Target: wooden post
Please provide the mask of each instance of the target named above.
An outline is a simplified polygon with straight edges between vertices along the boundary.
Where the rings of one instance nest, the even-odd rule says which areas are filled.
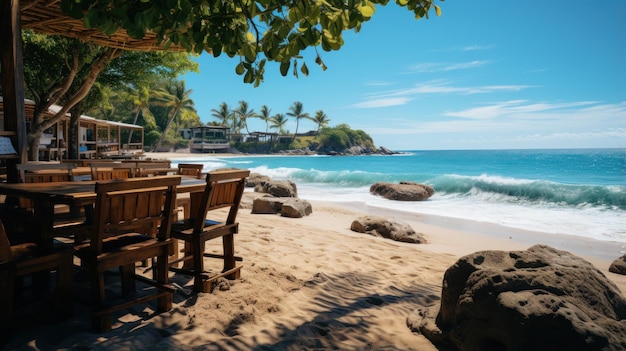
[[[10,137],[19,157],[7,160],[7,182],[18,182],[17,164],[27,163],[26,125],[24,101],[22,45],[19,0],[2,0],[0,4],[0,59],[2,70],[2,84],[4,115],[4,131],[16,133]]]

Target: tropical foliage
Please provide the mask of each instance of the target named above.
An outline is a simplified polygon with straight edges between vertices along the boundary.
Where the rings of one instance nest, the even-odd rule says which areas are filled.
[[[239,0],[229,1],[201,1],[197,0],[169,1],[85,0],[61,0],[61,8],[72,17],[82,19],[88,28],[96,28],[109,35],[122,28],[131,36],[142,39],[148,31],[154,32],[166,48],[177,44],[189,52],[200,53],[205,51],[216,57],[224,53],[230,57],[239,56],[241,61],[235,67],[235,73],[243,76],[244,82],[259,85],[263,78],[266,61],[278,62],[282,76],[288,74],[291,68],[294,75],[303,74],[308,76],[309,70],[305,61],[298,68],[298,60],[302,60],[301,51],[313,46],[317,53],[315,61],[322,69],[327,69],[316,48],[326,51],[338,50],[344,45],[343,34],[346,30],[359,31],[362,24],[372,18],[376,5],[385,6],[389,0],[372,0],[350,1],[328,0],[314,1],[266,0],[250,1]],[[395,0],[396,4],[412,12],[416,19],[428,17],[431,9],[440,15],[440,8],[431,0]]]
[[[24,49],[24,72],[27,97],[35,101],[35,112],[27,133],[27,140],[30,151],[29,159],[34,160],[38,159],[39,139],[43,132],[62,119],[68,111],[72,115],[70,132],[68,144],[71,158],[77,158],[77,145],[78,117],[87,111],[100,118],[118,120],[131,123],[136,116],[139,120],[136,109],[140,109],[140,114],[146,114],[146,96],[139,96],[135,99],[130,96],[132,91],[136,89],[138,95],[142,94],[141,87],[153,85],[160,79],[173,79],[180,74],[190,71],[197,71],[197,64],[185,53],[159,52],[129,52],[99,46],[60,36],[52,36],[37,34],[25,29],[23,33]],[[44,119],[44,113],[54,104],[63,106],[52,118]],[[145,124],[150,128],[150,120]],[[138,104],[133,106],[136,99]],[[149,119],[149,115],[144,116]]]

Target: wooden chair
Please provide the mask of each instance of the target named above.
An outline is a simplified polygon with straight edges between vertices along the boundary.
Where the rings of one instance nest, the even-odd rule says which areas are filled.
[[[91,171],[91,176],[92,180],[115,180],[133,178],[135,175],[136,170],[133,164],[129,164],[109,162],[105,162],[101,163],[90,163]]]
[[[177,174],[179,175],[196,177],[198,179],[202,179],[203,164],[190,164],[182,163],[178,165],[178,169]],[[183,194],[186,196],[181,196],[177,197],[177,207],[182,207],[183,209],[184,218],[189,218],[191,214],[190,211],[190,198],[187,194]]]
[[[25,183],[57,182],[64,182],[73,181],[73,177],[72,170],[76,168],[76,164],[72,163],[33,163],[31,164],[18,164],[17,166],[20,182]],[[33,200],[21,198],[19,201],[19,206],[23,208],[32,209],[34,206]]]
[[[43,251],[34,243],[29,242],[12,245],[8,238],[3,224],[0,220],[0,328],[4,337],[8,337],[10,328],[18,323],[25,323],[45,317],[50,317],[54,319],[69,319],[73,312],[73,250],[71,246],[57,243],[48,251]],[[32,315],[24,314],[16,303],[26,301],[24,297],[26,292],[22,283],[17,280],[27,276],[31,276],[32,290],[30,294],[31,300],[38,301],[43,304],[36,309]],[[47,286],[48,273],[56,271],[56,290],[54,297],[56,308],[52,309],[45,305],[44,291]]]
[[[74,180],[73,171],[77,167],[75,163],[29,163],[27,164],[21,164],[17,165],[20,182],[27,183],[58,182],[68,182]],[[55,208],[55,229],[58,229],[59,235],[64,236],[70,236],[84,224],[86,220],[84,214],[78,209],[69,207],[65,205],[57,205]],[[34,203],[32,199],[19,198],[18,203],[19,207],[32,211],[34,207]]]
[[[172,227],[171,237],[185,242],[185,254],[181,259],[170,261],[170,270],[175,272],[194,276],[194,292],[210,292],[214,281],[221,277],[225,277],[230,280],[239,278],[241,266],[236,266],[236,261],[241,261],[241,258],[234,255],[234,236],[238,231],[238,225],[236,217],[245,186],[245,178],[250,175],[250,170],[234,170],[213,171],[207,174],[206,179],[207,184],[204,192],[191,194],[192,200],[191,217],[174,223]],[[204,271],[204,257],[223,259],[223,269],[221,273],[211,274]],[[205,253],[205,242],[217,238],[222,238],[223,254],[219,255]],[[207,219],[207,212],[222,208],[229,208],[228,215],[224,222],[219,222]],[[192,265],[186,264],[181,268],[175,267],[178,263],[192,261]]]
[[[137,176],[140,177],[155,176],[162,175],[166,175],[171,172],[174,172],[171,167],[171,162],[167,161],[159,162],[154,161],[152,162],[136,162],[137,168]]]
[[[136,178],[95,183],[97,196],[95,207],[93,228],[89,235],[89,242],[77,247],[75,255],[81,260],[81,266],[85,268],[89,277],[93,328],[98,331],[107,331],[111,329],[111,313],[115,311],[156,299],[158,312],[163,312],[171,309],[174,289],[168,283],[168,256],[173,249],[170,237],[170,229],[172,221],[172,213],[176,196],[176,185],[180,184],[181,178],[177,176],[164,177]],[[114,304],[108,303],[105,294],[104,272],[119,267],[121,278],[121,295],[125,298],[123,302]],[[153,268],[153,278],[149,279],[135,274],[135,264],[156,257],[156,264]],[[152,294],[141,296],[131,296],[130,293],[135,291],[135,280],[139,280],[155,288]]]
[[[179,175],[192,176],[197,178],[200,179],[202,178],[203,164],[197,164],[181,163],[179,164],[178,165],[178,170],[177,174]]]

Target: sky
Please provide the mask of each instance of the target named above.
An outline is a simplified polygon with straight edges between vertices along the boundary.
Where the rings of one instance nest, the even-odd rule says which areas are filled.
[[[216,121],[211,112],[225,101],[234,110],[242,99],[257,113],[264,104],[270,108],[272,114],[287,113],[295,101],[302,102],[305,112],[312,116],[320,109],[327,115],[332,126],[344,123],[368,133],[376,145],[396,150],[585,148],[626,148],[626,0],[595,2],[578,0],[478,1],[435,1],[443,12],[438,18],[432,11],[429,19],[415,20],[413,14],[392,1],[385,7],[378,6],[370,21],[366,22],[358,33],[345,32],[344,45],[339,51],[327,52],[317,49],[328,69],[324,71],[314,63],[316,52],[312,47],[304,51],[304,60],[309,68],[309,76],[281,76],[278,64],[267,64],[264,82],[255,89],[234,72],[239,58],[215,57],[205,53],[198,57],[200,73],[190,73],[183,77],[203,123]],[[258,119],[248,119],[249,131],[266,131],[266,124]],[[298,133],[317,129],[317,124],[301,119]],[[294,119],[286,127],[292,133],[297,129]]]

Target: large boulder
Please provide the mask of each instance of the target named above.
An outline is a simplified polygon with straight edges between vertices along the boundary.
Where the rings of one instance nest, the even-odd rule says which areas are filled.
[[[626,275],[626,255],[624,255],[619,258],[614,260],[610,266],[609,269],[610,272],[618,274]]]
[[[353,221],[350,229],[353,231],[391,239],[396,241],[421,244],[427,242],[423,235],[423,234],[415,232],[411,226],[403,222],[393,219],[376,216],[363,216]]]
[[[290,198],[284,202],[282,207],[280,211],[281,216],[291,218],[301,218],[308,215],[312,214],[312,208],[311,204],[307,201],[302,199],[297,198],[297,199]]]
[[[412,182],[402,182],[398,184],[383,182],[374,183],[370,188],[370,192],[384,197],[390,200],[407,201],[421,201],[426,200],[434,194],[434,189],[430,186]]]
[[[297,197],[297,187],[295,183],[290,180],[279,181],[271,180],[266,182],[261,186],[256,186],[254,191],[266,193],[276,197]]]
[[[299,218],[312,214],[312,206],[308,201],[297,198],[285,198],[266,196],[255,198],[253,201],[251,213],[254,214],[276,214],[280,213],[282,217]]]
[[[261,187],[267,182],[271,180],[268,176],[257,173],[252,173],[246,178],[245,185],[247,187],[251,187],[253,188],[257,186],[261,186]]]
[[[407,323],[413,331],[419,331],[438,346],[465,351],[492,350],[514,351],[523,350],[626,350],[626,301],[618,288],[590,263],[570,253],[538,244],[524,251],[482,251],[463,257],[447,270],[444,277],[441,304],[439,310],[421,310],[408,318]]]

